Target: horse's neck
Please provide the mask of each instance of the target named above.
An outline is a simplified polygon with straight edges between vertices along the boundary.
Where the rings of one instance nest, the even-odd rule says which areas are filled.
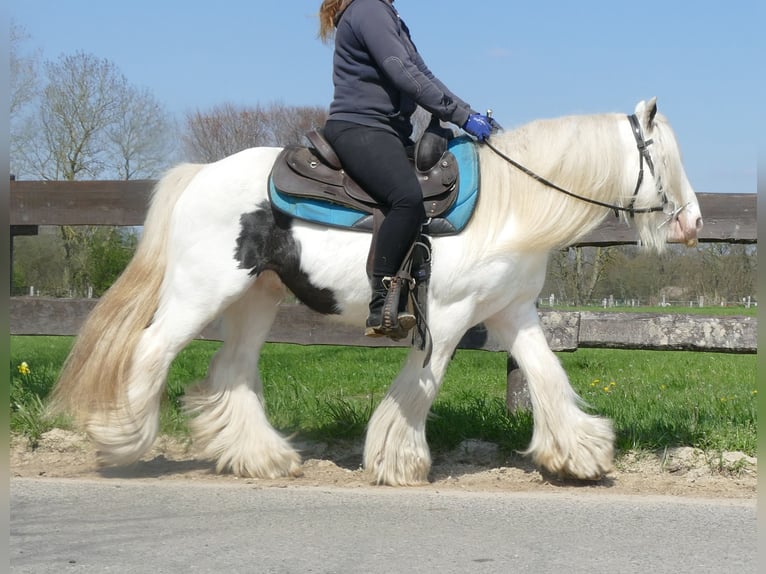
[[[499,144],[506,154],[531,171],[560,187],[575,194],[612,204],[625,192],[625,164],[627,151],[615,115],[565,117],[557,120],[536,121],[504,135]],[[530,176],[485,148],[482,153],[482,178],[485,201],[478,218],[495,237],[495,241],[506,249],[547,250],[559,248],[572,243],[597,226],[610,213],[607,209],[573,198]]]

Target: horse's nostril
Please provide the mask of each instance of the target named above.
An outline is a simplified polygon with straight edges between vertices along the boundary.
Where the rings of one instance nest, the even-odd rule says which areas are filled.
[[[703,228],[704,222],[703,224],[703,220],[700,216],[696,221],[696,225],[695,226],[697,231],[701,230]]]

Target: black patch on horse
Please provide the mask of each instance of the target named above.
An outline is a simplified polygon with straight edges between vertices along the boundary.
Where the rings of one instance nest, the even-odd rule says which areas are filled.
[[[337,302],[333,292],[326,288],[318,288],[311,283],[307,275],[300,267],[300,248],[293,237],[291,231],[293,217],[272,210],[270,204],[264,201],[259,206],[257,210],[240,216],[240,231],[235,252],[235,258],[239,263],[240,268],[249,269],[252,277],[269,270],[276,273],[284,283],[300,301],[312,309],[323,314],[338,314]]]

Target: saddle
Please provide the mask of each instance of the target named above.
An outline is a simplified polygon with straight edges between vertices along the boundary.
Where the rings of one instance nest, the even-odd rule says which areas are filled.
[[[416,313],[417,323],[412,335],[413,344],[426,351],[424,366],[430,361],[431,341],[426,319],[427,313],[426,300],[431,264],[430,236],[459,234],[471,217],[478,197],[478,162],[474,144],[467,138],[453,138],[450,131],[442,127],[434,117],[412,150],[412,164],[422,192],[425,211],[429,219],[392,282],[384,307],[395,317],[399,308],[399,296],[409,298]],[[382,207],[344,171],[335,152],[318,129],[306,134],[310,147],[294,146],[285,148],[276,159],[269,178],[269,198],[273,209],[306,221],[348,229],[376,233],[384,217]],[[375,241],[372,240],[366,269],[370,276]],[[407,336],[405,329],[398,333],[395,329],[388,336],[396,340]]]
[[[344,171],[336,154],[319,129],[306,134],[311,147],[293,146],[286,147],[275,161],[270,178],[270,194],[275,191],[298,200],[312,200],[329,203],[361,212],[370,216],[360,218],[351,228],[363,231],[373,231],[374,221],[382,217],[381,206]],[[459,193],[458,163],[455,157],[447,148],[446,134],[427,130],[415,146],[412,162],[414,171],[421,186],[425,211],[428,218],[435,219],[447,212],[454,205]]]

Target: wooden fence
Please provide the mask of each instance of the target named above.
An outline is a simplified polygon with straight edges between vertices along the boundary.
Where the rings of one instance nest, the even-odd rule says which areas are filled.
[[[690,350],[741,353],[755,353],[757,349],[757,318],[747,316],[709,316],[679,314],[589,312],[545,310],[540,315],[551,348],[557,351],[573,351],[579,348]],[[13,266],[13,237],[20,235],[35,235],[39,225],[102,225],[137,226],[143,223],[150,193],[155,181],[10,181],[11,262]],[[38,297],[12,297],[10,301],[10,330],[14,335],[75,335],[95,301],[86,299],[61,299]],[[368,346],[399,346],[407,343],[396,343],[384,338],[373,339],[362,336],[359,329],[338,324],[299,305],[284,305],[268,339],[272,342]],[[756,194],[697,194],[705,223],[700,238],[702,242],[757,243]],[[610,217],[597,229],[577,244],[584,246],[602,246],[636,243],[635,232],[615,217]],[[459,348],[500,350],[479,324],[467,332]],[[509,358],[509,396],[513,400],[519,384],[513,360]],[[201,333],[200,338],[216,339],[217,335],[213,325]]]

